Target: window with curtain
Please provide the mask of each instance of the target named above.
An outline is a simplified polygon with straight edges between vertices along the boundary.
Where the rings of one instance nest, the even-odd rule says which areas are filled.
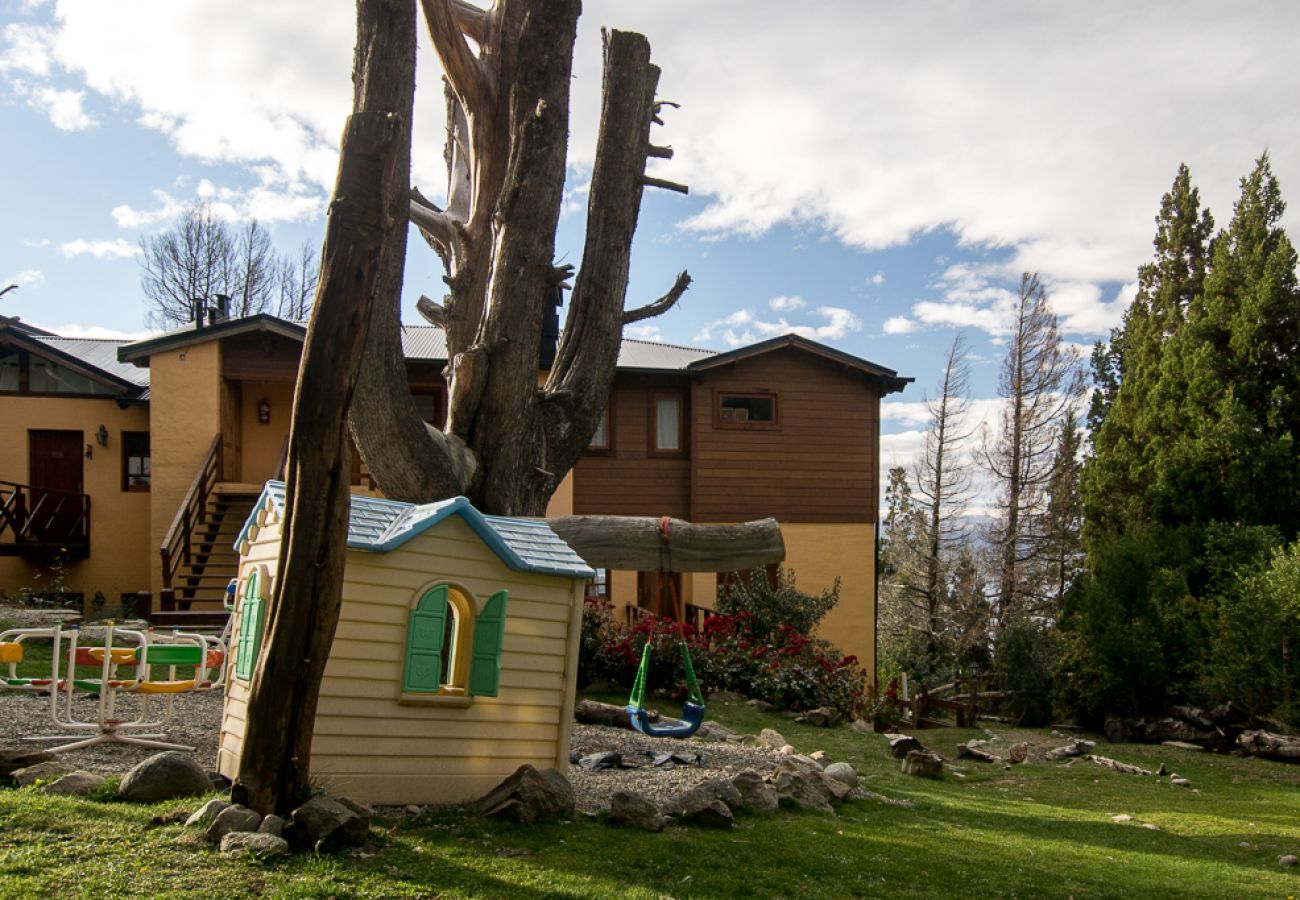
[[[669,453],[683,451],[682,434],[682,402],[680,396],[670,395],[656,395],[654,399],[654,451]]]

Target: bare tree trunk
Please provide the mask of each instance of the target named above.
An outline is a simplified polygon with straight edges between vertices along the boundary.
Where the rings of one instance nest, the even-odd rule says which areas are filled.
[[[405,244],[415,46],[414,0],[358,0],[353,112],[343,134],[339,169],[322,256],[322,271],[302,359],[290,435],[284,534],[266,634],[250,694],[243,752],[232,796],[259,812],[286,814],[309,794],[310,754],[319,686],[337,625],[341,597],[349,498],[347,415],[360,368],[373,306],[396,303]]]
[[[670,157],[671,151],[649,145],[659,70],[649,63],[649,43],[640,35],[616,31],[606,35],[603,107],[588,212],[588,234],[564,332],[545,386],[537,387],[543,316],[554,290],[571,274],[554,266],[554,240],[565,176],[572,55],[580,6],[577,0],[496,0],[487,11],[454,0],[421,0],[424,16],[447,78],[449,199],[443,210],[413,190],[409,216],[444,262],[449,293],[441,303],[422,297],[420,312],[443,328],[447,339],[449,396],[447,424],[441,432],[422,425],[411,402],[400,351],[397,308],[377,309],[352,423],[357,446],[381,489],[388,497],[420,502],[462,493],[487,513],[542,516],[549,497],[589,443],[609,394],[624,321],[659,314],[672,306],[690,282],[684,272],[665,297],[638,311],[624,312],[630,250],[644,184],[670,185],[645,178],[647,156]]]

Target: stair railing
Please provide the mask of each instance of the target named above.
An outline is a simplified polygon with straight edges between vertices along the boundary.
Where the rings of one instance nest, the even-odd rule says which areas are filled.
[[[86,494],[34,487],[0,480],[0,540],[9,532],[13,537],[2,542],[22,545],[67,546],[88,552],[90,537],[90,497]]]
[[[168,530],[160,548],[163,588],[169,591],[173,586],[173,579],[179,568],[190,565],[192,556],[192,536],[196,527],[206,520],[208,499],[219,480],[222,468],[222,436],[219,432],[215,437],[186,494]]]

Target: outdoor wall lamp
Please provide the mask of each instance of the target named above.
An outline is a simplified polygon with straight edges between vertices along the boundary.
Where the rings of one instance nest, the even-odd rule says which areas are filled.
[[[87,460],[93,458],[93,445],[88,443],[86,447],[84,455]]]
[[[96,433],[96,442],[102,447],[106,447],[108,444],[109,435],[105,425],[101,424]]]
[[[262,398],[257,405],[257,412],[258,422],[262,424],[266,424],[270,423],[271,417],[271,406],[268,398]]]

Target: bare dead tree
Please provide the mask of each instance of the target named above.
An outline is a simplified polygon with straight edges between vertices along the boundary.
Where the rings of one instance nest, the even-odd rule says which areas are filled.
[[[311,747],[319,688],[339,618],[349,505],[348,411],[362,364],[372,306],[397,301],[405,252],[414,79],[416,10],[413,0],[358,0],[353,109],[342,138],[339,169],[322,252],[321,277],[308,330],[294,404],[289,444],[284,533],[264,642],[250,689],[243,751],[232,797],[260,812],[286,814],[309,794]]]
[[[890,515],[886,523],[890,573],[884,593],[892,604],[904,607],[889,613],[893,625],[917,630],[925,638],[927,655],[936,661],[957,649],[964,626],[958,625],[956,611],[952,608],[950,582],[957,556],[972,536],[965,510],[971,498],[972,480],[970,462],[965,447],[975,430],[966,417],[970,409],[968,345],[960,334],[950,345],[934,397],[925,401],[930,420],[926,430],[924,452],[913,465],[912,478],[915,488],[902,482],[901,470],[890,471]]]
[[[377,305],[351,422],[357,446],[385,496],[419,502],[463,493],[488,513],[537,516],[594,434],[611,386],[624,323],[667,311],[691,282],[684,272],[662,298],[639,310],[624,311],[631,247],[644,186],[686,189],[645,174],[648,157],[669,158],[672,150],[650,144],[650,130],[663,104],[655,99],[659,72],[642,35],[616,31],[605,34],[602,111],[588,207],[588,227],[581,266],[574,279],[565,328],[545,382],[538,387],[539,352],[548,297],[574,273],[554,265],[554,244],[565,176],[572,56],[580,5],[578,0],[497,0],[484,10],[459,0],[421,0],[424,17],[446,76],[448,192],[444,209],[413,188],[408,215],[445,267],[448,293],[440,300],[421,298],[419,312],[445,330],[448,350],[449,411],[442,431],[425,425],[411,400],[400,351],[400,320],[396,304]]]
[[[315,253],[308,248],[296,262],[277,252],[265,227],[253,219],[236,228],[219,218],[208,201],[198,200],[186,207],[167,231],[140,239],[141,286],[147,302],[146,322],[153,327],[169,327],[190,321],[195,298],[211,301],[219,294],[231,297],[230,315],[245,316],[268,311],[283,309],[286,295],[298,298],[299,318],[305,318],[315,287]],[[310,260],[311,279],[298,267],[298,262],[306,263]]]
[[[1023,273],[1009,345],[999,378],[999,395],[1006,401],[996,439],[986,440],[982,455],[990,474],[1000,487],[999,520],[989,528],[987,538],[997,557],[995,606],[999,627],[1017,615],[1032,612],[1030,600],[1039,592],[1033,580],[1042,573],[1038,561],[1044,549],[1043,520],[1054,467],[1057,438],[1064,417],[1077,401],[1083,388],[1083,372],[1073,349],[1064,344],[1046,294],[1036,274]]]

